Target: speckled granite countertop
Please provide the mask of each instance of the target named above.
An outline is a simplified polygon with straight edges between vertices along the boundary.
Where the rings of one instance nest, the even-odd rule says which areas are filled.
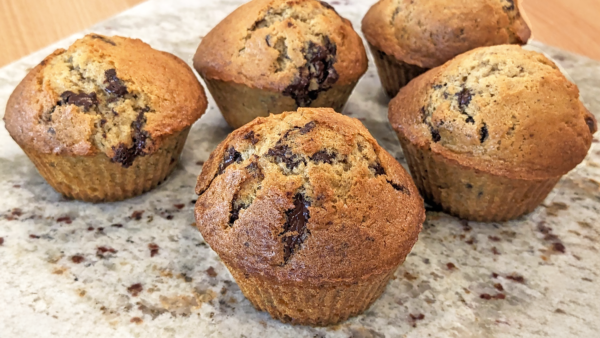
[[[65,200],[48,186],[0,123],[0,337],[71,337],[94,336],[123,337],[300,337],[597,337],[600,331],[600,146],[597,135],[587,160],[565,177],[537,211],[516,221],[499,224],[467,223],[442,213],[430,212],[417,244],[381,298],[366,313],[334,327],[314,328],[284,325],[255,310],[243,296],[230,275],[193,226],[194,182],[210,152],[230,132],[212,100],[207,113],[192,129],[181,162],[171,177],[154,191],[124,202],[97,205]],[[169,51],[189,62],[203,35],[243,1],[236,0],[172,1],[150,1],[91,29],[96,32],[141,38],[157,49]],[[344,110],[347,114],[361,119],[382,145],[405,165],[399,144],[387,120],[387,102],[378,81],[373,63]],[[533,42],[529,48],[542,51],[557,61],[580,87],[584,103],[600,118],[600,63]],[[56,48],[69,46],[81,33],[0,70],[0,117],[10,94],[29,69]],[[344,0],[332,2],[338,11],[353,22],[357,29],[371,1]]]

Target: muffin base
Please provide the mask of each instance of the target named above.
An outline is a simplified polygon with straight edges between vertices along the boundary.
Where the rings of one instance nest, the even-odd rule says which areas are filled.
[[[410,81],[429,70],[428,68],[424,68],[400,61],[373,46],[374,45],[369,44],[378,72],[381,83],[387,95],[391,98],[395,97],[402,87],[406,86]]]
[[[205,82],[223,116],[227,122],[232,128],[236,129],[242,126],[258,117],[267,117],[271,114],[279,114],[286,111],[294,111],[298,108],[294,100],[290,96],[285,96],[280,92],[276,92],[254,88],[241,84],[212,79],[205,79]],[[318,97],[311,103],[310,107],[329,107],[341,113],[357,82],[346,85],[333,85],[329,90],[319,93]]]
[[[245,296],[258,310],[267,312],[275,319],[296,325],[324,326],[331,325],[344,321],[365,311],[376,301],[383,292],[389,281],[394,274],[396,269],[388,273],[374,277],[367,281],[350,284],[341,283],[319,287],[303,285],[303,283],[281,285],[272,280],[266,280],[259,276],[248,275],[234,268],[227,266]]]
[[[538,180],[532,180],[514,179],[496,175],[463,166],[433,153],[429,150],[419,148],[400,137],[400,141],[413,178],[422,195],[427,202],[450,214],[466,220],[485,222],[499,222],[513,219],[533,211],[537,206],[541,204],[557,183],[561,177]]]
[[[90,157],[82,156],[65,156],[40,153],[30,149],[23,149],[27,155],[35,165],[41,175],[56,191],[69,198],[90,202],[106,202],[119,201],[139,195],[150,190],[166,179],[175,167],[182,152],[190,127],[166,138],[159,149],[154,153],[136,158],[131,167],[125,169],[121,164],[112,162],[103,152]]]

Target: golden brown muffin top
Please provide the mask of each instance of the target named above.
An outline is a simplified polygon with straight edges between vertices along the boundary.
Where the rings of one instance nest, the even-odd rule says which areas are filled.
[[[10,97],[5,115],[6,127],[19,146],[32,148],[44,153],[86,156],[101,152],[127,168],[137,156],[153,152],[165,137],[178,132],[193,124],[205,111],[207,102],[203,89],[190,68],[182,60],[171,54],[155,50],[140,40],[115,36],[107,37],[96,34],[90,34],[72,44],[68,50],[59,49],[46,58],[27,75]]]
[[[194,66],[203,78],[234,82],[256,88],[282,92],[294,98],[300,106],[307,106],[311,100],[310,96],[329,88],[334,84],[348,84],[358,80],[366,71],[368,62],[365,50],[361,39],[354,30],[351,23],[337,14],[333,7],[322,1],[312,0],[253,0],[241,6],[223,20],[202,40],[194,58]]]
[[[397,161],[379,145],[359,121],[323,108],[302,108],[295,112],[289,112],[255,120],[230,134],[209,157],[198,179],[196,191],[200,196],[195,208],[197,225],[207,243],[230,266],[283,283],[303,282],[315,285],[343,282],[355,282],[390,270],[400,264],[415,243],[425,217],[423,202],[411,178]]]
[[[404,62],[426,68],[433,68],[441,65],[455,56],[478,47],[505,44],[525,44],[530,36],[530,30],[520,14],[517,0],[381,0],[372,7],[363,19],[362,28],[367,40],[378,49]]]
[[[440,67],[433,69],[409,83],[392,101],[389,108],[390,122],[401,138],[466,166],[495,174],[524,179],[545,179],[564,175],[582,161],[591,145],[592,137],[597,128],[595,120],[579,100],[579,92],[577,86],[568,81],[553,62],[537,52],[527,51],[518,46],[503,45],[479,48],[460,56]]]

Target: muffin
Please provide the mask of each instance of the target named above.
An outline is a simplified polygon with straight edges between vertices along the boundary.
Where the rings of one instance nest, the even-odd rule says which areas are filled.
[[[204,113],[207,103],[204,91],[190,67],[174,55],[156,50],[139,40],[115,36],[111,37],[91,34],[77,41],[66,50],[59,49],[45,59],[28,73],[9,98],[4,119],[8,132],[35,165],[40,173],[55,190],[67,197],[94,202],[122,200],[148,191],[164,180],[176,165],[191,125]]]
[[[216,26],[202,41],[194,57],[194,66],[205,82],[225,119],[231,127],[238,128],[258,117],[295,110],[299,107],[329,107],[341,112],[358,80],[366,71],[368,62],[362,40],[353,29],[351,23],[342,17],[326,2],[314,0],[253,0],[237,9]]]
[[[302,108],[297,111],[257,119],[235,131],[220,144],[205,164],[197,183],[196,191],[199,195],[195,209],[197,226],[206,241],[226,265],[245,295],[257,309],[267,311],[276,319],[297,324],[326,325],[337,323],[366,310],[379,296],[416,241],[425,217],[423,202],[411,178],[394,158],[382,149],[359,121],[337,113],[330,109]]]
[[[478,48],[422,75],[400,90],[399,95],[390,102],[389,119],[398,136],[414,179],[425,200],[449,213],[464,219],[479,221],[506,221],[530,212],[543,201],[561,177],[583,161],[591,145],[593,135],[597,129],[595,118],[590,114],[579,100],[579,89],[567,80],[554,63],[541,54],[511,45]]]
[[[370,46],[378,71],[380,79],[385,91],[389,97],[394,97],[402,87],[414,78],[430,69],[441,65],[458,55],[478,47],[506,44],[526,44],[530,36],[530,30],[520,14],[517,0],[381,0],[370,9],[362,21],[362,30]]]

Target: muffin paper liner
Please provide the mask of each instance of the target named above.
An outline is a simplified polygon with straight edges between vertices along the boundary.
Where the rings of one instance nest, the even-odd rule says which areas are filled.
[[[466,220],[486,222],[498,222],[513,219],[532,211],[542,202],[554,187],[561,177],[538,180],[511,179],[507,177],[495,175],[460,165],[430,151],[415,146],[403,138],[399,137],[407,161],[414,180],[425,200],[429,203],[440,208],[445,212]]]
[[[271,91],[267,90],[249,87],[243,84],[212,79],[204,79],[208,89],[213,97],[227,123],[234,129],[238,128],[253,120],[258,117],[266,117],[272,114],[279,114],[286,111],[296,111],[298,107],[293,99],[289,96],[285,96],[280,92]],[[337,112],[341,113],[357,82],[345,85],[334,85],[329,89],[319,93],[317,98],[311,103],[310,107],[332,108]]]
[[[189,131],[189,127],[178,133],[167,137],[156,152],[136,158],[130,168],[125,168],[119,163],[115,163],[102,152],[93,156],[66,156],[40,153],[31,149],[23,149],[35,165],[39,172],[54,189],[66,197],[89,202],[105,202],[118,201],[139,195],[150,190],[165,180],[175,167],[182,151]]]
[[[301,281],[296,284],[292,283],[280,284],[276,281],[264,279],[260,276],[249,275],[235,268],[228,266],[229,270],[244,294],[257,309],[268,312],[273,318],[288,323],[304,325],[323,326],[335,324],[357,315],[365,311],[379,298],[396,269],[394,269],[388,273],[373,277],[369,280],[350,284],[342,283],[320,287],[307,285]]]
[[[392,98],[396,96],[402,87],[406,86],[410,81],[430,69],[427,68],[422,68],[418,66],[406,63],[398,60],[392,56],[388,55],[384,52],[369,44],[378,72],[384,90],[389,97]]]

